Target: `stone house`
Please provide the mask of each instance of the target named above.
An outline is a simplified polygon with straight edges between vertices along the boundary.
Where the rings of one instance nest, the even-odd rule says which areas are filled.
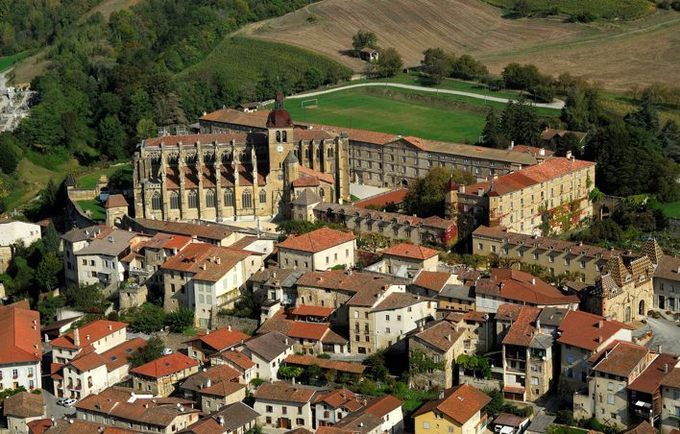
[[[230,326],[211,331],[209,329],[204,333],[200,333],[194,338],[186,342],[188,345],[187,350],[188,356],[197,360],[202,364],[207,364],[214,356],[243,344],[246,340],[250,339],[250,336]]]
[[[290,237],[278,244],[279,256],[279,267],[286,269],[292,269],[304,271],[324,271],[336,267],[353,268],[355,263],[356,238],[353,233],[334,230],[324,227],[305,234]]]
[[[173,393],[176,388],[176,384],[199,371],[199,362],[181,353],[177,352],[159,358],[130,370],[134,390],[144,394],[150,394],[157,397],[166,397]]]
[[[244,353],[229,349],[215,354],[210,357],[210,362],[211,366],[226,365],[234,369],[239,372],[245,384],[249,384],[252,379],[256,378],[256,364],[248,357]]]
[[[415,434],[426,434],[431,433],[442,434],[446,433],[459,434],[478,434],[483,433],[487,423],[487,418],[482,409],[491,401],[490,397],[467,383],[441,392],[438,399],[427,402],[412,414],[415,421]]]
[[[257,336],[245,342],[240,350],[256,364],[255,377],[264,380],[274,381],[278,379],[277,374],[280,365],[285,361],[286,357],[294,353],[293,347],[295,342],[285,335],[277,331],[273,331],[268,333]]]
[[[669,434],[680,428],[680,366],[671,366],[669,372],[661,382],[662,401],[660,423],[660,430],[662,434]]]
[[[200,371],[188,377],[179,387],[186,397],[200,403],[201,409],[206,414],[216,411],[223,407],[243,400],[246,396],[246,384],[245,380],[240,372],[225,364],[220,364]]]
[[[262,384],[254,394],[255,401],[253,409],[260,414],[258,422],[267,427],[284,429],[289,430],[299,428],[313,429],[313,420],[311,404],[315,391],[312,389],[280,382]]]
[[[7,426],[10,432],[14,434],[28,434],[29,430],[28,423],[45,417],[46,413],[46,406],[42,392],[37,394],[24,391],[8,397],[3,402],[3,413],[7,420]]]
[[[253,409],[247,405],[241,402],[236,402],[220,409],[219,411],[211,413],[208,417],[204,417],[197,422],[188,427],[183,433],[190,434],[221,433],[219,434],[245,434],[255,428],[259,414]]]
[[[436,272],[439,264],[439,251],[422,246],[408,243],[401,243],[391,246],[383,251],[383,264],[381,272],[389,274],[393,274],[402,277],[414,278],[421,270],[431,272]]]
[[[0,273],[4,273],[7,269],[13,256],[14,244],[21,243],[25,246],[29,246],[34,242],[41,239],[41,227],[37,224],[18,221],[2,220],[0,223]]]

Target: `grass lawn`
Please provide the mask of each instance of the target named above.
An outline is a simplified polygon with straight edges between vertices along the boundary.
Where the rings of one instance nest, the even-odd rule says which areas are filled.
[[[666,216],[672,218],[680,218],[680,201],[674,201],[676,202],[664,203],[658,204],[659,209],[661,209]]]
[[[97,168],[92,171],[87,172],[77,177],[78,188],[91,189],[95,188],[100,176],[105,175],[110,178],[111,175],[119,170],[132,166],[128,161],[127,163],[118,163],[107,167],[101,168]]]
[[[77,202],[81,209],[94,220],[99,221],[105,220],[105,211],[102,205],[95,199],[91,200],[85,200]]]
[[[448,78],[444,79],[441,83],[434,85],[429,84],[423,75],[415,73],[410,73],[406,74],[402,73],[392,78],[383,80],[369,80],[371,81],[400,83],[405,84],[422,86],[443,89],[475,93],[482,95],[511,99],[518,98],[521,92],[515,90],[507,89],[496,91],[491,91],[483,85],[477,82]]]
[[[13,65],[18,62],[29,56],[30,51],[22,51],[24,52],[17,53],[13,55],[0,57],[0,73],[8,69]]]
[[[504,103],[492,103],[473,98],[448,95],[434,95],[422,92],[406,91],[394,89],[359,88],[318,96],[318,106],[314,108],[301,108],[301,100],[288,100],[286,106],[295,120],[345,127],[370,130],[403,135],[411,135],[429,139],[463,143],[476,143],[484,126],[487,108],[493,106],[500,110],[504,107]],[[538,113],[544,115],[557,115],[559,111],[542,109]]]
[[[533,12],[549,11],[553,8],[560,12],[568,14],[574,14],[584,12],[588,12],[600,18],[611,19],[617,18],[630,19],[636,18],[654,11],[653,3],[647,0],[527,0],[528,8]],[[486,0],[489,4],[507,9],[511,9],[516,4],[516,0]]]

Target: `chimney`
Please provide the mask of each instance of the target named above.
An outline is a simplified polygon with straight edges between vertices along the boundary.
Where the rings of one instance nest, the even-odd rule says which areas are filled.
[[[545,156],[545,149],[543,148],[542,147],[539,151],[539,155],[541,156]]]
[[[514,148],[515,143],[514,140],[512,141],[511,142],[508,149],[511,150],[515,149]]]
[[[232,330],[231,324],[230,326],[229,324],[227,328],[230,333]]]
[[[80,341],[79,328],[75,328],[73,332],[73,340],[74,344],[76,347],[80,347]]]
[[[459,188],[459,193],[463,193],[464,195],[465,191],[465,185],[460,185]]]
[[[535,285],[536,284],[536,280],[535,277],[532,277],[531,281],[532,285]]]
[[[484,195],[484,190],[483,188],[479,188],[477,192],[478,196],[480,196],[480,197]]]
[[[211,380],[209,377],[206,381],[205,386],[205,388],[207,388],[211,387]]]
[[[669,372],[669,366],[667,363],[665,364],[664,365],[663,371],[665,375],[666,374]]]
[[[573,156],[572,151],[567,151],[566,154],[566,158],[571,160],[572,158],[573,160]]]
[[[450,333],[446,335],[446,340],[450,342],[451,340],[451,335]]]
[[[537,319],[536,322],[536,328],[540,331],[541,326],[540,319]]]
[[[225,422],[225,420],[223,416],[218,416],[218,422],[220,426],[223,426]]]
[[[285,345],[289,345],[289,341],[287,337],[285,339]]]
[[[111,331],[112,331],[112,326],[110,323],[108,326],[108,330]]]
[[[597,328],[603,328],[604,325],[604,321],[602,320],[598,320]]]

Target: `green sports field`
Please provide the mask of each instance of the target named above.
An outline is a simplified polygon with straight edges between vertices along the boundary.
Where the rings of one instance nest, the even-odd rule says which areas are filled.
[[[487,102],[478,99],[445,95],[434,96],[430,94],[392,89],[358,88],[313,97],[309,100],[288,100],[285,105],[295,120],[352,128],[364,129],[403,135],[411,135],[429,139],[463,143],[476,143],[484,127],[486,113],[490,106],[502,111],[504,104]],[[539,115],[558,115],[560,111],[541,109]]]

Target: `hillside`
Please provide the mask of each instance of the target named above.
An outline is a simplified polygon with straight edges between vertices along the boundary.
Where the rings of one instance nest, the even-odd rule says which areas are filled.
[[[633,83],[642,86],[656,82],[674,85],[680,71],[680,14],[673,11],[659,11],[638,20],[629,22],[586,24],[565,23],[562,18],[503,19],[502,10],[479,0],[326,0],[281,17],[251,25],[242,31],[252,36],[305,47],[334,58],[358,71],[363,71],[364,63],[343,54],[351,45],[351,38],[359,28],[376,32],[382,47],[395,47],[403,56],[407,65],[417,65],[427,47],[443,47],[458,54],[468,53],[485,62],[493,72],[498,72],[508,63],[515,61],[536,64],[546,73],[555,74],[566,72],[601,82],[609,89],[620,91],[629,89]]]

